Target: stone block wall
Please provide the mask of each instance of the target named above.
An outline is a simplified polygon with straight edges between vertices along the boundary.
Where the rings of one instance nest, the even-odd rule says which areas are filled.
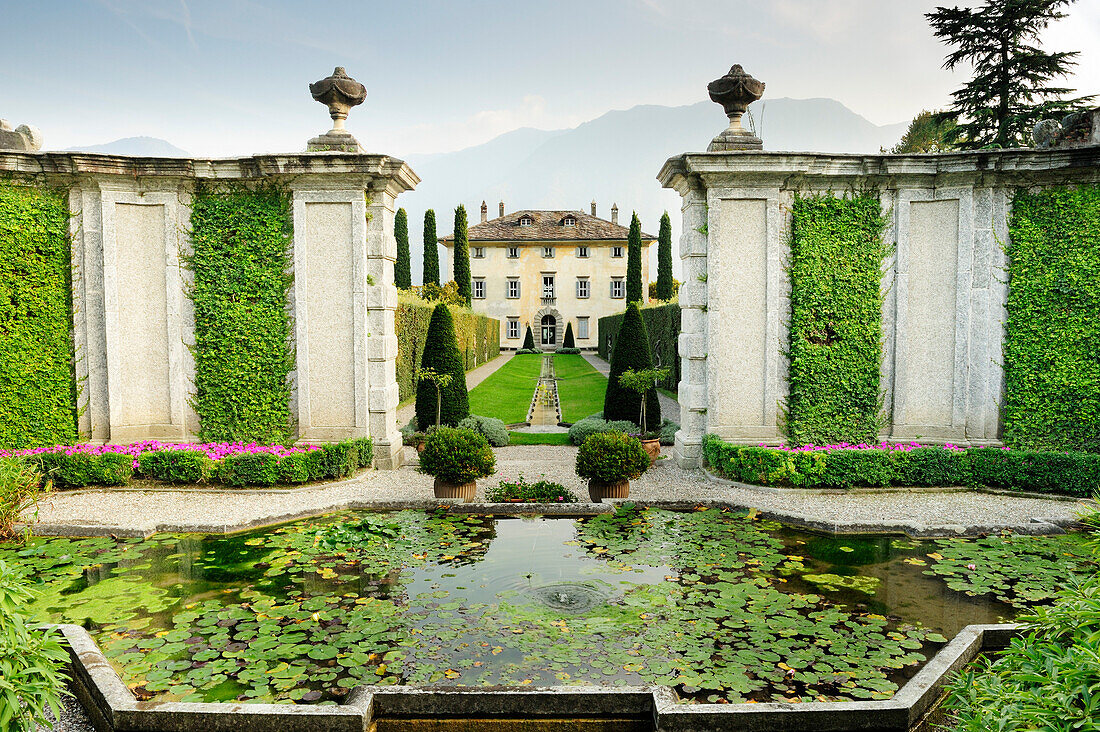
[[[1003,380],[1001,360],[1008,282],[1004,248],[1012,198],[1016,189],[1100,182],[1100,146],[1047,150],[1009,150],[931,155],[863,155],[746,151],[684,154],[666,161],[658,177],[662,184],[681,193],[683,224],[679,250],[683,265],[680,398],[683,425],[676,438],[675,455],[682,466],[700,466],[702,435],[712,432],[740,444],[782,443],[781,408],[787,393],[787,361],[782,354],[788,343],[790,206],[795,195],[840,194],[849,191],[877,188],[888,223],[885,238],[896,250],[884,264],[883,346],[884,440],[980,445],[999,444]]]
[[[379,467],[397,467],[402,446],[396,423],[396,358],[393,214],[395,197],[420,181],[404,162],[381,155],[330,153],[258,156],[217,160],[143,158],[75,153],[29,153],[0,151],[0,172],[17,181],[66,188],[70,191],[74,326],[81,432],[95,442],[126,443],[148,439],[183,441],[195,439],[200,425],[188,398],[193,390],[194,366],[189,346],[194,342],[194,320],[187,289],[192,275],[183,263],[191,247],[189,238],[190,202],[197,181],[281,185],[293,191],[293,286],[289,304],[295,337],[296,360],[291,408],[300,440],[315,442],[370,435]]]

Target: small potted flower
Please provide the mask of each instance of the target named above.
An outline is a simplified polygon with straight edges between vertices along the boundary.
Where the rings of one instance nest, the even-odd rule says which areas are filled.
[[[659,429],[655,430],[648,424],[646,415],[647,395],[650,390],[656,388],[656,383],[667,377],[670,371],[668,368],[650,368],[638,370],[628,369],[620,375],[618,381],[622,387],[638,393],[640,397],[640,411],[638,423],[641,431],[640,438],[643,447],[649,456],[651,466],[655,463],[660,454],[660,439]]]
[[[588,479],[590,497],[593,502],[599,502],[606,498],[627,498],[629,494],[629,481],[642,475],[650,466],[650,458],[638,439],[620,432],[596,433],[587,438],[578,450],[576,462],[576,472],[580,477]]]
[[[435,478],[434,489],[436,498],[460,498],[470,503],[476,495],[476,479],[491,476],[495,469],[495,456],[486,438],[478,433],[464,429],[443,427],[432,430],[427,436],[420,458],[418,470]]]

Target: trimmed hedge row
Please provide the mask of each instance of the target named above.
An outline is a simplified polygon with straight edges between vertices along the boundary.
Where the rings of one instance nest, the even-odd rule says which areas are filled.
[[[993,448],[969,448],[918,447],[910,449],[837,449],[796,451],[773,448],[732,445],[713,435],[704,437],[703,451],[706,462],[724,477],[753,484],[827,488],[902,486],[971,486],[1088,497],[1100,486],[1100,455],[1076,452],[1039,452]]]
[[[163,450],[143,453],[137,458],[138,468],[134,470],[134,457],[125,453],[105,453],[99,454],[54,452],[40,453],[23,458],[59,489],[74,489],[89,486],[118,486],[128,484],[134,475],[176,484],[222,483],[232,487],[303,483],[314,480],[344,478],[361,468],[369,467],[373,459],[373,444],[370,438],[358,438],[334,444],[319,445],[317,449],[280,456],[266,452],[244,453],[213,460],[200,450]]]
[[[400,292],[395,318],[395,328],[398,340],[398,350],[396,370],[400,401],[405,401],[416,394],[415,373],[421,362],[432,312],[436,303],[422,299],[408,292]],[[500,321],[459,307],[451,307],[459,350],[463,354],[464,366],[467,371],[497,357],[499,353]]]
[[[649,336],[652,360],[655,366],[670,368],[669,376],[657,385],[662,388],[675,392],[681,377],[681,363],[678,351],[678,340],[681,328],[681,311],[678,301],[656,306],[648,306],[639,308]],[[614,342],[622,325],[625,313],[602,317],[598,320],[598,333],[597,344],[599,356],[610,362]]]

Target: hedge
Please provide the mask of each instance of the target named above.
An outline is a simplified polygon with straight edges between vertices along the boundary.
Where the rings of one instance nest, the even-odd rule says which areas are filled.
[[[398,345],[396,371],[399,388],[399,399],[403,402],[416,394],[415,373],[421,362],[431,316],[435,303],[421,298],[410,292],[400,292],[395,318],[395,323]],[[500,321],[456,306],[451,308],[459,350],[463,354],[464,368],[468,371],[497,357],[499,353]]]
[[[707,463],[724,477],[753,484],[829,488],[904,486],[966,486],[1089,497],[1100,483],[1100,455],[1082,452],[1042,452],[990,447],[983,448],[927,447],[911,445],[885,445],[861,447],[840,447],[806,450],[733,445],[714,435],[704,437],[703,450]]]
[[[66,191],[2,183],[0,187],[0,448],[16,449],[76,442],[78,437],[72,323],[70,246],[68,236],[69,214]]]
[[[646,326],[654,365],[670,369],[669,377],[658,383],[660,387],[675,392],[681,377],[681,363],[678,350],[678,342],[681,326],[681,310],[678,302],[641,308],[642,319]],[[622,324],[624,312],[616,315],[601,317],[598,322],[598,332],[597,345],[599,357],[610,361],[613,345]]]
[[[1007,245],[1009,281],[1004,359],[1005,403],[1002,411],[1004,442],[1013,448],[1100,451],[1100,185],[1074,188],[1052,188],[1033,193],[1022,190],[1015,195],[1009,226],[1010,239]]]

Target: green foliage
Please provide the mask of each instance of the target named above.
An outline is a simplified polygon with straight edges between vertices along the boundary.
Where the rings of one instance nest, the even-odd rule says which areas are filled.
[[[578,450],[575,471],[580,477],[606,484],[635,479],[642,475],[650,466],[649,456],[638,439],[621,432],[599,432],[586,438]]]
[[[483,435],[492,447],[503,447],[509,445],[509,434],[504,422],[500,419],[475,415],[471,415],[459,422],[457,426],[462,429],[466,429]]]
[[[468,397],[463,362],[458,347],[451,310],[445,304],[438,304],[434,309],[429,326],[420,367],[439,373],[451,375],[451,381],[441,389],[441,399],[438,404],[435,386],[425,381],[417,383],[416,414],[420,428],[425,429],[436,422],[437,408],[442,424],[453,426],[469,415]]]
[[[495,469],[495,456],[486,438],[480,434],[471,430],[444,427],[433,431],[426,436],[424,450],[420,455],[419,471],[432,476],[445,483],[461,485],[492,475]]]
[[[673,392],[677,391],[681,372],[681,363],[678,350],[678,343],[681,326],[681,309],[678,303],[673,303],[644,307],[640,310],[650,341],[653,364],[670,368],[669,375],[657,385]],[[598,352],[601,358],[610,361],[614,345],[617,341],[625,313],[601,317],[598,324]]]
[[[1002,411],[1004,442],[1014,448],[1100,451],[1100,185],[1051,189],[1033,193],[1021,189],[1015,196],[1009,226],[1009,283],[1004,354],[1005,403]]]
[[[563,339],[562,348],[559,350],[571,349],[575,349],[576,347],[571,321],[567,325]]]
[[[640,411],[638,425],[647,425],[646,430],[653,430],[657,429],[647,417],[646,412],[646,401],[643,397],[647,392],[656,388],[656,383],[668,376],[669,368],[652,368],[635,370],[629,368],[618,377],[618,385],[635,392],[639,395]]]
[[[249,485],[264,486],[271,486],[278,483],[278,469],[279,457],[271,453],[260,452],[230,455],[220,459],[218,467],[218,478],[225,484],[231,486],[245,486]]]
[[[22,459],[14,457],[0,457],[0,541],[16,537],[14,525],[23,521],[23,516],[30,511],[32,515],[27,523],[32,525],[37,518],[37,502],[42,493],[48,490],[48,486],[43,486],[40,475]],[[28,524],[22,537],[24,541],[29,538],[31,531]]]
[[[581,355],[581,349],[574,347],[563,347],[556,350],[555,353],[559,355]]]
[[[655,303],[659,303],[657,284],[656,282],[650,282],[648,286],[648,293],[650,301]],[[672,296],[668,300],[674,300],[678,297],[678,292],[682,283],[674,278],[672,280],[671,290]]]
[[[442,302],[446,304],[466,308],[466,303],[460,294],[457,283],[452,279],[441,286],[431,283],[426,284],[421,288],[417,294],[425,300],[434,303]]]
[[[20,575],[0,560],[0,729],[10,732],[35,732],[39,725],[52,730],[47,710],[55,720],[60,718],[62,697],[68,694],[66,687],[68,676],[65,669],[70,657],[62,645],[60,633],[55,629],[38,629],[27,619],[26,606],[33,596],[26,588]]]
[[[974,77],[954,93],[950,117],[962,120],[956,131],[960,137],[959,146],[965,149],[989,147],[1028,147],[1031,130],[1040,119],[1082,108],[1092,97],[1062,100],[1073,89],[1051,85],[1053,80],[1071,74],[1078,52],[1045,52],[1040,45],[1040,37],[1049,24],[1066,16],[1060,9],[1074,0],[986,0],[980,7],[938,7],[935,12],[925,14],[938,38],[954,49],[946,56],[943,66],[949,70],[960,64],[973,68]]]
[[[68,237],[69,214],[66,191],[18,185],[0,182],[0,448],[16,449],[76,442],[77,436],[76,384],[73,367],[70,247]]]
[[[656,290],[656,299],[663,301],[670,301],[675,293],[673,287],[671,225],[667,211],[661,216],[658,240],[658,256]]]
[[[426,286],[429,284],[440,285],[438,251],[438,237],[434,210],[428,209],[424,214],[423,237],[423,269],[422,284]]]
[[[486,490],[488,502],[519,501],[533,503],[576,503],[579,499],[573,492],[558,483],[542,480],[532,483],[526,482],[521,474],[516,482],[501,482],[497,487]]]
[[[195,276],[189,294],[194,306],[195,330],[195,391],[192,402],[200,420],[200,435],[204,441],[252,441],[279,443],[292,439],[293,429],[289,408],[291,388],[288,376],[295,366],[288,310],[288,293],[292,284],[291,265],[292,213],[289,193],[275,188],[249,189],[238,187],[227,190],[197,190],[192,200],[191,231],[193,250],[188,263]]]
[[[994,488],[1032,492],[1062,494],[1088,498],[1100,483],[1100,454],[1076,452],[1036,452],[1025,450],[1003,450],[995,448],[974,448],[966,451],[965,468],[970,483]]]
[[[138,472],[144,476],[171,483],[188,484],[208,483],[213,473],[216,463],[201,450],[179,450],[163,449],[141,453],[138,458],[139,467]]]
[[[457,284],[459,293],[468,307],[471,303],[472,287],[467,220],[467,216],[464,206],[460,204],[455,210],[454,225],[454,245],[453,268],[454,280]]]
[[[453,375],[449,373],[438,373],[433,368],[422,368],[417,369],[416,375],[418,382],[426,382],[432,385],[435,390],[436,400],[435,422],[430,426],[439,427],[441,423],[442,391],[452,382]]]
[[[638,303],[644,302],[643,293],[641,257],[642,257],[642,243],[640,222],[636,213],[633,213],[628,235],[627,248],[627,265],[626,300],[628,304],[633,302]]]
[[[936,447],[921,447],[909,451],[893,453],[893,457],[895,474],[892,481],[898,484],[908,486],[947,486],[964,485],[970,482],[964,460],[965,453],[955,450],[949,450]]]
[[[626,420],[631,421],[639,419],[642,396],[618,383],[620,376],[628,370],[647,369],[653,367],[647,330],[637,303],[629,302],[621,328],[615,340],[614,349],[610,363],[609,378],[603,409],[605,418],[615,421]],[[640,426],[643,432],[657,428],[661,423],[661,409],[656,389],[651,389],[646,393],[645,425]]]
[[[898,144],[888,151],[893,154],[914,154],[947,152],[953,149],[958,135],[956,131],[957,123],[940,112],[935,113],[924,110],[914,117]]]
[[[394,267],[395,286],[401,289],[411,289],[411,256],[409,244],[407,214],[404,208],[399,208],[395,216],[394,225],[394,234],[397,245],[397,255]]]
[[[793,202],[789,273],[791,285],[790,303],[789,394],[786,404],[786,426],[790,441],[795,445],[869,442],[876,440],[881,424],[880,366],[882,355],[881,315],[883,296],[880,284],[883,259],[890,252],[882,237],[886,222],[877,195],[861,194],[849,198],[797,196]]]
[[[277,482],[283,484],[299,484],[307,482],[312,478],[314,474],[320,473],[321,456],[320,451],[308,451],[310,452],[290,453],[280,458],[276,470]]]
[[[536,351],[531,327],[528,324],[521,350],[528,351]]]
[[[628,434],[637,430],[637,425],[632,421],[610,421],[597,417],[587,417],[572,424],[569,429],[568,434],[571,444],[578,446],[584,443],[587,438],[594,434],[617,432]]]
[[[91,485],[102,486],[126,485],[130,480],[133,470],[133,459],[130,455],[119,453],[105,453],[94,455],[76,451],[68,454],[63,451],[38,453],[26,459],[45,477],[52,481],[57,488],[74,489]]]

